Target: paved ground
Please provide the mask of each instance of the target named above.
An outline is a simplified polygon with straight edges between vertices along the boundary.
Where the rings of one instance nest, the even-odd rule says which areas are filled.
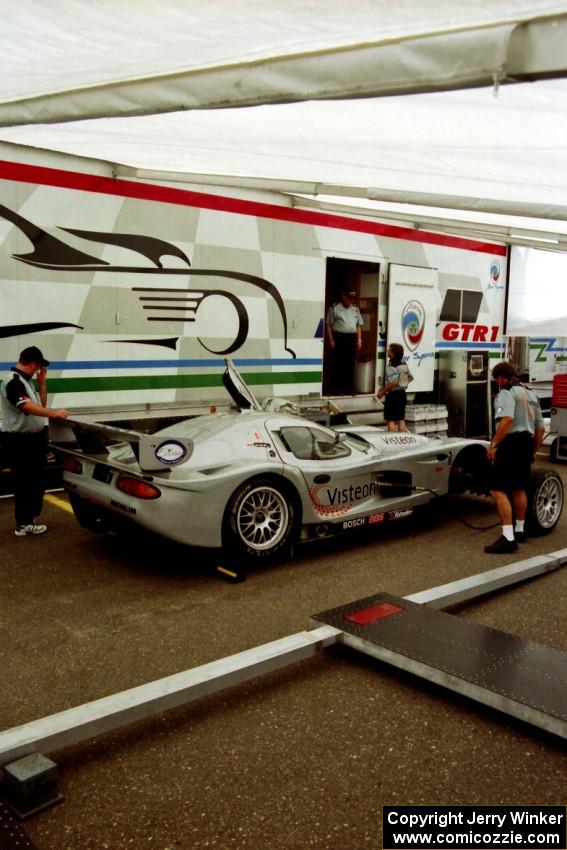
[[[341,648],[332,648],[314,659],[52,756],[59,766],[65,803],[29,821],[25,828],[40,850],[159,850],[215,848],[219,850],[344,850],[381,847],[381,804],[564,804],[567,755],[563,742]],[[424,510],[418,518],[373,532],[303,549],[293,562],[255,570],[242,585],[227,584],[210,572],[214,564],[203,555],[161,543],[89,535],[61,507],[47,503],[44,515],[51,529],[43,539],[13,538],[10,502],[0,501],[0,656],[2,672],[0,728],[6,728],[302,630],[312,613],[384,590],[401,596],[516,560],[513,556],[487,556],[482,549],[498,532],[470,529],[458,517],[482,529],[497,521],[489,500],[462,498]],[[567,568],[468,606],[462,613],[476,620],[567,651]],[[567,548],[567,512],[552,535],[527,542],[520,558]],[[567,485],[567,467],[557,467]]]

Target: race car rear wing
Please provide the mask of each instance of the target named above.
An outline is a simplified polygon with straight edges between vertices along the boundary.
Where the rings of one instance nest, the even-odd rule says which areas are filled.
[[[155,434],[151,435],[100,423],[90,423],[68,418],[64,420],[50,420],[50,442],[58,449],[78,450],[83,454],[100,459],[107,456],[110,447],[125,443],[129,444],[142,472],[162,472],[187,460],[192,455],[193,445],[191,439]]]

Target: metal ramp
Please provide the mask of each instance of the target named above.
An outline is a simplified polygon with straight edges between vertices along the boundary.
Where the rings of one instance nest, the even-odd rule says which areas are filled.
[[[540,645],[524,639],[430,607],[383,593],[316,614],[312,619],[312,625],[329,625],[342,631],[341,643],[552,733],[567,740],[567,653]]]
[[[403,599],[382,593],[312,616],[311,631],[300,632],[197,667],[1,731],[0,736],[0,767],[12,776],[12,793],[20,800],[30,795],[33,799],[32,813],[62,800],[55,783],[54,763],[40,756],[81,742],[201,698],[302,661],[335,644],[342,643],[567,739],[567,654],[443,612],[442,608],[462,603],[560,568],[567,563],[567,549],[541,555],[419,592]],[[16,830],[0,801],[0,849],[10,850],[13,837],[17,847],[34,847]],[[37,757],[27,764],[30,753]],[[39,800],[41,787],[46,792]]]

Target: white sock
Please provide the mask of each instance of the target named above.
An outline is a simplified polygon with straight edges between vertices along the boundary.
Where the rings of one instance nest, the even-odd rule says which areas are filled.
[[[502,528],[502,533],[505,538],[510,541],[514,541],[514,530],[512,525],[503,525]]]
[[[515,531],[518,532],[523,532],[524,530],[525,520],[516,520],[515,525]]]

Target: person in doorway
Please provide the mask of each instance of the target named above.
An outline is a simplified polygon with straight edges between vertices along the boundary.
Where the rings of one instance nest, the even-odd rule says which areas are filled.
[[[543,441],[544,423],[539,401],[535,394],[519,382],[516,371],[509,362],[501,362],[493,368],[492,375],[499,388],[494,404],[496,429],[486,456],[492,463],[491,495],[494,501],[502,527],[501,536],[492,544],[485,547],[485,552],[495,554],[516,552],[518,543],[525,542],[525,521],[528,503],[527,492],[531,468],[535,453]]]
[[[388,431],[406,431],[405,421],[406,395],[406,390],[413,377],[407,365],[403,362],[404,350],[402,344],[390,343],[387,352],[388,362],[385,375],[384,385],[377,395],[378,400],[385,396],[384,411],[384,417],[387,424]]]
[[[44,491],[44,471],[47,449],[47,418],[64,419],[69,415],[66,409],[54,409],[46,406],[47,400],[46,378],[49,361],[45,359],[39,348],[32,346],[21,351],[18,362],[12,369],[12,377],[3,381],[0,390],[0,404],[3,422],[1,439],[6,461],[13,474],[14,483],[15,535],[19,537],[42,534],[47,530],[47,526],[36,522],[41,510]],[[33,377],[37,377],[38,391],[32,383]]]
[[[356,359],[362,344],[361,329],[363,325],[363,320],[358,308],[354,303],[356,291],[344,286],[340,291],[340,300],[331,305],[328,311],[326,319],[326,332],[328,345],[333,354],[333,383],[334,391],[339,395],[354,395],[354,370]]]

